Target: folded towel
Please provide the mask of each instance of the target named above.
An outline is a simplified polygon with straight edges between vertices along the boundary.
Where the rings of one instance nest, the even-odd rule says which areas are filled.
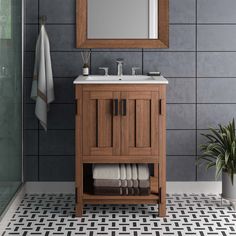
[[[94,179],[94,186],[99,187],[121,187],[121,180],[111,179]]]
[[[117,196],[121,195],[126,196],[134,195],[139,196],[137,195],[144,196],[149,195],[150,193],[150,188],[133,188],[111,187],[100,187],[94,186],[94,194],[97,195]]]
[[[133,186],[134,188],[138,188],[139,186],[139,181],[137,180],[133,180]]]
[[[131,164],[131,172],[132,178],[133,182],[132,180],[133,184],[133,187],[136,188],[138,187],[138,178],[137,165],[135,164]]]
[[[149,188],[150,186],[150,180],[149,179],[147,180],[141,180],[137,181],[139,182],[139,187],[142,188]]]
[[[132,195],[130,196],[134,195],[134,188],[128,188],[128,195]]]
[[[120,173],[121,185],[123,188],[127,187],[126,171],[126,169],[125,164],[120,164]]]
[[[130,164],[126,164],[126,173],[127,183],[127,187],[132,188],[133,187],[132,172],[131,165]]]
[[[94,194],[97,195],[106,195],[111,196],[122,195],[122,188],[116,187],[94,187]]]
[[[31,93],[31,98],[36,101],[35,110],[35,114],[45,131],[47,130],[47,113],[49,110],[49,104],[53,102],[54,98],[54,91],[53,78],[51,62],[50,51],[50,46],[48,36],[44,25],[42,25],[38,39],[36,44],[35,59],[34,71],[33,78]]]
[[[131,165],[130,164],[126,164],[126,176],[127,180],[131,180],[132,178],[132,172]]]
[[[137,165],[135,164],[131,164],[131,165],[132,179],[135,180],[139,179],[138,178]]]
[[[150,194],[150,188],[139,188],[139,195],[141,196],[145,196]]]
[[[139,194],[139,188],[133,188],[134,194],[132,195],[138,196]]]
[[[133,186],[133,180],[127,180],[127,186],[128,188],[132,188]]]
[[[138,164],[138,179],[141,180],[148,180],[150,175],[149,174],[149,169],[147,164]]]
[[[120,170],[119,165],[115,164],[94,164],[93,167],[93,178],[96,179],[104,179],[119,180],[120,178]]]
[[[126,180],[126,171],[125,164],[120,164],[120,179],[122,180]]]

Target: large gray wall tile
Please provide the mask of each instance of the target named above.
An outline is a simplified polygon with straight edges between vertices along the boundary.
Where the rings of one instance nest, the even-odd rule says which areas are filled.
[[[167,129],[195,129],[195,104],[167,104]]]
[[[196,168],[195,161],[195,156],[168,156],[167,159],[167,181],[195,181]]]
[[[38,121],[35,114],[35,104],[25,104],[24,107],[24,129],[38,129]]]
[[[193,25],[170,25],[169,30],[169,48],[165,49],[143,49],[146,51],[195,51],[195,26]]]
[[[92,52],[91,60],[92,66],[92,74],[101,74],[105,73],[97,68],[102,67],[109,67],[109,74],[117,74],[117,66],[116,59],[119,58],[123,58],[124,60],[123,73],[126,74],[131,74],[131,68],[134,67],[140,67],[141,70],[142,68],[142,52],[116,52],[112,51],[114,52]],[[140,69],[137,73],[141,73]]]
[[[27,77],[31,77],[32,79],[33,75],[34,65],[35,57],[35,53],[33,52],[25,52],[24,55],[24,76]]]
[[[48,129],[74,129],[75,127],[75,104],[54,104],[50,105],[50,110],[48,113]],[[40,129],[43,129],[42,125],[41,127],[40,125]]]
[[[197,106],[197,110],[198,116],[197,125],[198,129],[207,129],[211,127],[217,128],[219,123],[220,124],[224,125],[229,123],[234,118],[236,118],[236,104],[198,104]]]
[[[64,78],[66,77],[55,78],[54,76],[54,86],[55,98],[54,103],[74,103],[75,101],[75,90],[73,82],[75,78],[73,77]]]
[[[167,130],[167,155],[196,155],[196,131],[192,130]]]
[[[169,14],[170,20],[169,18],[170,23],[195,23],[195,12],[196,12],[195,8],[196,0],[170,0],[169,3],[170,7],[169,8]]]
[[[199,52],[198,55],[198,61],[197,65],[198,69],[198,76],[201,77],[236,77],[236,52]]]
[[[35,51],[37,38],[38,36],[38,25],[34,25],[29,24],[25,25],[25,37],[24,46],[25,51]]]
[[[215,179],[215,169],[214,167],[208,170],[206,170],[206,162],[202,160],[200,162],[200,160],[196,163],[198,163],[197,168],[197,180],[200,181],[214,181]],[[199,158],[202,154],[201,148],[200,147],[201,145],[206,143],[207,141],[207,139],[201,134],[207,134],[210,132],[207,130],[198,130],[197,133],[197,154]]]
[[[152,71],[159,71],[166,77],[194,77],[195,75],[195,53],[193,52],[144,52],[144,56],[143,54],[144,60],[144,73],[146,73]]]
[[[209,130],[197,130],[197,154],[198,156],[202,155],[201,146],[201,145],[206,143],[207,141],[207,140],[203,134],[207,134],[210,133]]]
[[[74,181],[75,179],[75,161],[74,157],[68,156],[59,157],[57,156],[40,156],[39,163],[39,177],[40,181]]]
[[[235,91],[236,83],[236,78],[198,78],[197,89],[197,99],[199,103],[236,103],[236,95]]]
[[[30,98],[31,94],[32,78],[28,77],[24,77],[24,85],[23,90],[24,96],[23,94],[24,103],[34,103],[34,101]]]
[[[38,156],[25,156],[24,159],[24,181],[38,181]]]
[[[138,51],[142,51],[142,48],[91,48],[91,51],[94,52],[106,52],[104,51],[109,52],[127,52]]]
[[[215,168],[213,167],[207,170],[206,171],[206,167],[203,163],[202,165],[198,166],[197,171],[197,180],[200,181],[215,181]],[[220,180],[220,176],[219,179],[217,180]]]
[[[51,51],[68,51],[79,50],[75,48],[76,44],[75,39],[76,41],[76,34],[75,36],[76,30],[76,29],[75,25],[63,25],[60,24],[56,25],[47,25],[47,31],[50,41],[50,46]]]
[[[47,17],[47,23],[75,23],[75,14],[76,10],[75,6],[75,0],[49,0],[51,1],[45,0],[40,0],[40,10],[39,8],[40,15],[46,15]]]
[[[38,21],[38,0],[25,0],[25,22],[28,23],[37,23]]]
[[[168,86],[167,87],[167,103],[194,103],[195,101],[195,78],[167,78],[169,82]]]
[[[83,64],[80,52],[52,52],[51,55],[52,61],[52,65],[53,73],[54,77],[77,77],[77,76],[82,74],[82,68]]]
[[[24,155],[30,155],[30,156],[34,155],[38,155],[38,130],[24,130]]]
[[[197,41],[197,47],[199,51],[236,51],[236,39],[235,41],[236,35],[236,25],[198,25],[197,31],[198,30],[197,36],[198,34]]]
[[[236,23],[236,16],[235,12],[236,6],[236,1],[234,0],[198,0],[197,11],[198,12],[197,19],[198,23]]]
[[[42,130],[40,130],[39,145],[39,154],[42,155],[74,155],[75,151],[75,132],[71,130],[49,130],[46,132]]]

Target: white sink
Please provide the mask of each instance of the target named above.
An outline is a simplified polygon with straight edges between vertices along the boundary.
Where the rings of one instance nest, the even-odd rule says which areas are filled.
[[[107,76],[101,75],[91,75],[87,76],[79,76],[74,80],[74,84],[168,84],[168,81],[162,76],[157,76],[137,75],[125,75],[121,76],[111,75]]]

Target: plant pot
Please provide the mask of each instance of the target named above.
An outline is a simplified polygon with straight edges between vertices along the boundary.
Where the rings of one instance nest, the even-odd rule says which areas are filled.
[[[230,201],[234,207],[235,209],[236,199],[236,174],[234,174],[234,181],[232,185],[232,183],[230,175],[226,172],[223,171],[222,174],[222,198],[226,199]]]

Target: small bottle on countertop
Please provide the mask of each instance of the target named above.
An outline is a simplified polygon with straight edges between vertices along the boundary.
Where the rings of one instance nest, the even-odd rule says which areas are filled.
[[[85,63],[83,67],[83,74],[84,76],[88,76],[89,74],[89,65]]]

